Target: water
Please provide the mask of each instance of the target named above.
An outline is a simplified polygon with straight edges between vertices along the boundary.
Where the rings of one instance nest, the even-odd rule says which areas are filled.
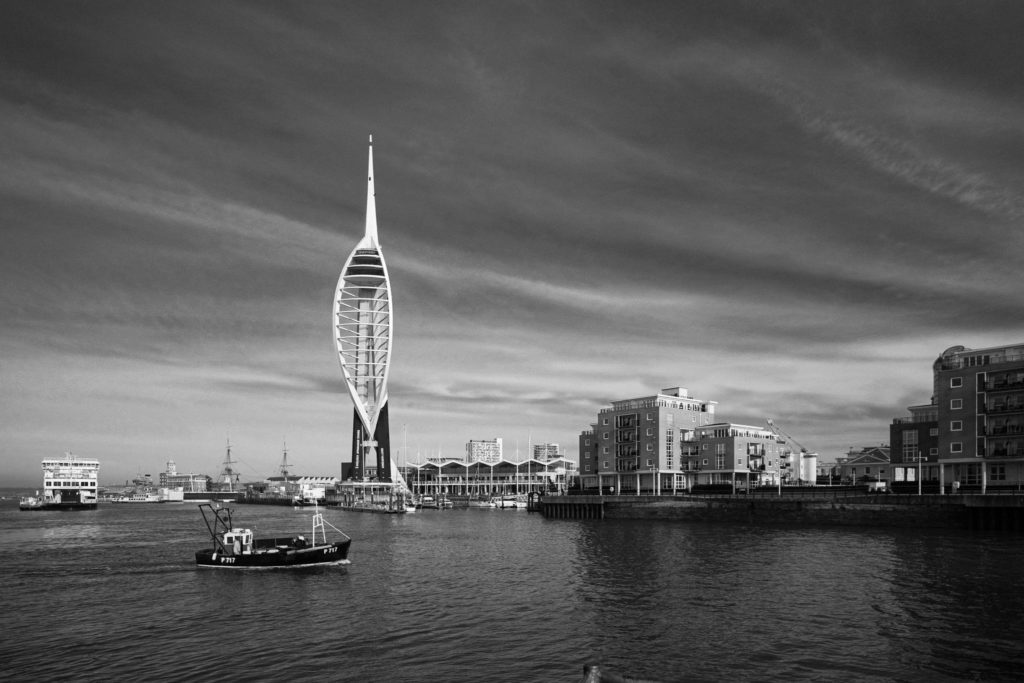
[[[868,681],[1012,680],[1024,668],[1024,593],[1021,589],[1024,548],[1021,537],[936,531],[766,528],[653,521],[546,520],[526,512],[483,509],[426,511],[400,517],[326,510],[325,519],[354,537],[349,567],[238,572],[195,568],[193,552],[208,542],[196,505],[102,505],[94,512],[18,512],[16,501],[0,501],[1,614],[0,675],[4,680],[250,680],[579,682],[584,663],[600,663],[608,672],[667,681],[775,680]],[[264,534],[309,532],[311,510],[237,505],[236,520]]]

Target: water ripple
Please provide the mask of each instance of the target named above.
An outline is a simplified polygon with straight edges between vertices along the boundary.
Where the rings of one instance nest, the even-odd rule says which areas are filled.
[[[664,681],[1012,680],[1024,664],[1023,598],[1015,589],[1024,552],[1016,540],[945,532],[765,528],[614,520],[547,521],[521,512],[470,510],[387,516],[327,511],[329,521],[353,536],[352,565],[299,571],[238,572],[194,569],[193,552],[205,544],[201,518],[191,505],[171,509],[101,509],[92,515],[33,516],[0,510],[0,560],[5,568],[3,652],[9,654],[5,681],[58,679],[72,671],[78,680],[330,679],[339,681],[578,682],[583,663],[598,662],[613,672]],[[309,524],[309,514],[286,509],[238,506],[239,521],[267,533],[291,533]]]

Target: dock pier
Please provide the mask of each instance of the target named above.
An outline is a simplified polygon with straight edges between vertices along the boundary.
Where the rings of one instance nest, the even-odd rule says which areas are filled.
[[[547,519],[659,519],[698,522],[711,522],[778,525],[810,525],[924,528],[959,528],[971,530],[1024,533],[1024,494],[1005,494],[916,495],[846,491],[840,493],[807,488],[798,492],[743,494],[644,495],[546,495],[538,500],[538,511]]]

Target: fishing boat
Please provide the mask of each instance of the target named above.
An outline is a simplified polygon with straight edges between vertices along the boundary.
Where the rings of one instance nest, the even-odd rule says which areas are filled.
[[[284,537],[254,538],[252,530],[233,526],[231,509],[207,503],[199,505],[212,540],[212,548],[196,551],[196,562],[198,567],[247,568],[292,568],[327,565],[349,564],[347,557],[352,539],[331,524],[325,522],[318,508],[313,516],[311,538],[307,539],[302,535]],[[328,543],[325,532],[325,524],[341,535],[342,540]]]

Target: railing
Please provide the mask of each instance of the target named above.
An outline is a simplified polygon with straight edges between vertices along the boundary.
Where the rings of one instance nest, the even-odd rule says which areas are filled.
[[[1005,404],[991,405],[985,405],[985,414],[993,414],[1015,412],[1024,412],[1024,404]]]
[[[937,412],[936,414],[925,419],[912,417],[894,418],[892,424],[896,425],[903,424],[914,424],[933,421],[937,420]]]
[[[1003,435],[1017,435],[1024,434],[1024,427],[1017,425],[1010,425],[1008,426],[989,427],[985,432],[986,436]]]
[[[1008,380],[996,379],[994,380],[989,380],[984,383],[984,389],[987,391],[998,391],[1011,390],[1020,388],[1024,388],[1024,380]]]
[[[940,370],[951,370],[962,369],[966,367],[985,367],[1010,363],[1024,361],[1024,353],[1014,352],[998,355],[994,355],[990,353],[984,353],[983,350],[973,351],[965,351],[961,352],[964,356],[953,359],[944,359],[939,364]],[[988,356],[988,362],[973,366],[969,366],[963,361],[968,357],[976,357],[980,355]]]

